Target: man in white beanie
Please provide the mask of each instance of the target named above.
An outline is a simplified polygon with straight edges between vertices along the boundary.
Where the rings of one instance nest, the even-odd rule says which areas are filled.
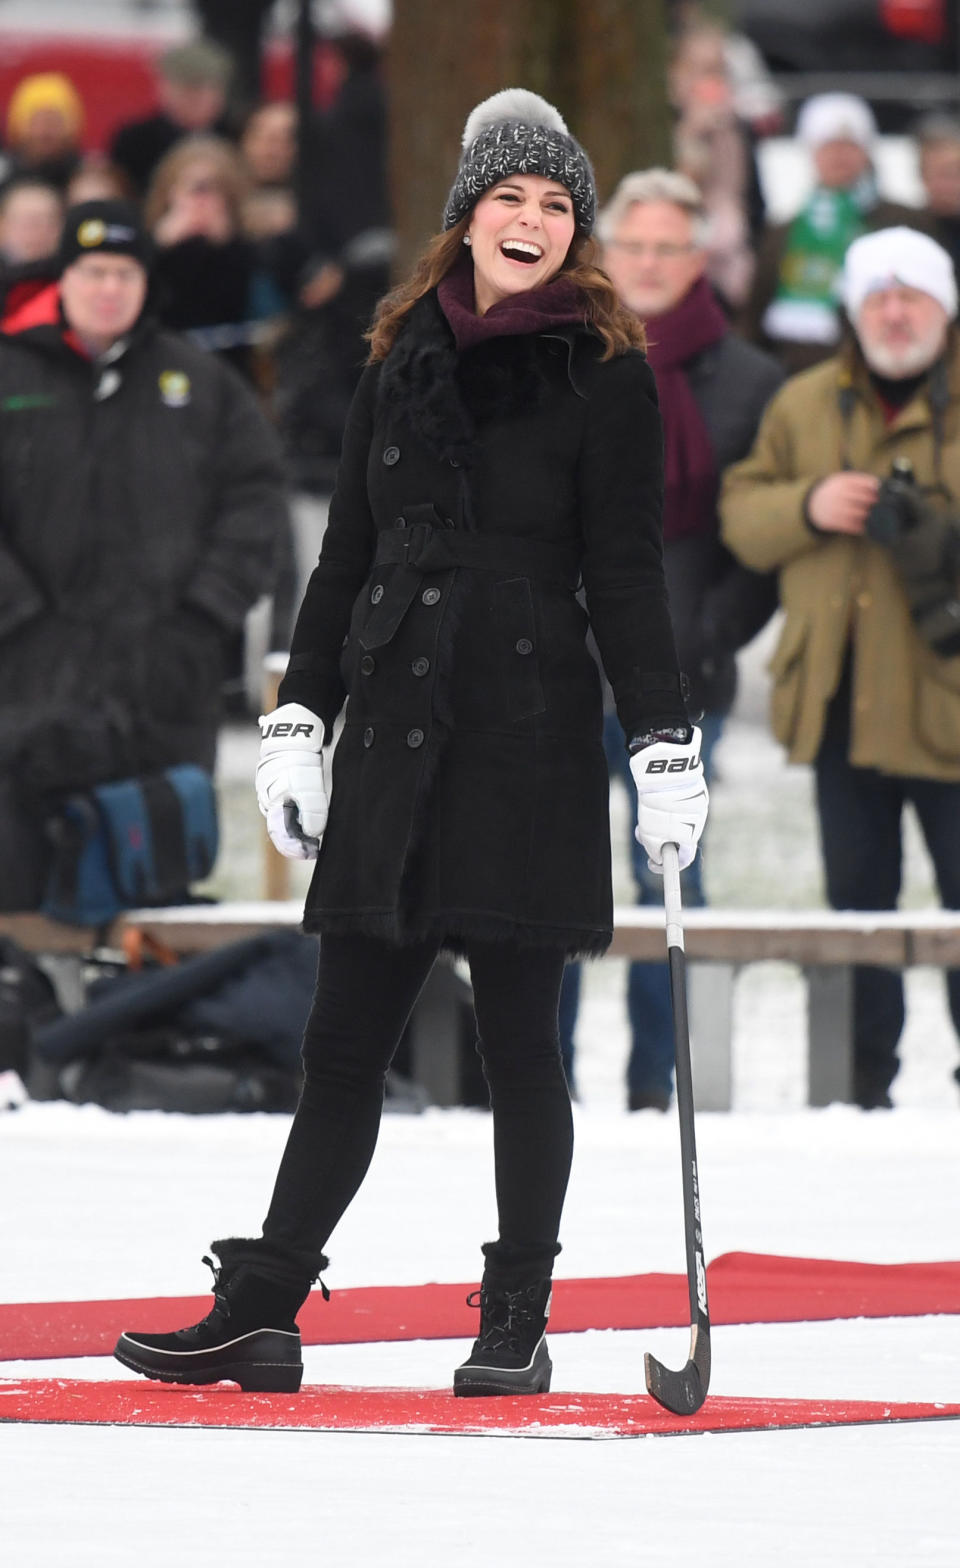
[[[871,109],[863,99],[848,93],[832,92],[813,96],[802,105],[796,124],[795,136],[811,159],[815,185],[797,215],[789,222],[769,227],[760,240],[754,280],[743,323],[744,331],[757,343],[775,353],[789,374],[807,368],[834,353],[841,335],[839,287],[844,258],[851,241],[866,232],[899,224],[925,228],[928,222],[920,212],[882,199],[878,191],[872,163],[878,130]]]
[[[901,226],[862,236],[847,251],[842,293],[853,333],[836,356],[787,382],[769,405],[750,456],[727,472],[721,508],[724,540],[753,570],[778,570],[784,622],[772,664],[772,727],[794,763],[813,763],[828,902],[837,909],[893,910],[900,894],[902,808],[912,803],[925,839],[943,906],[960,910],[960,343],[955,324],[959,301],[950,257],[934,240]],[[901,975],[875,967],[854,971],[854,1079],[851,1097],[864,1108],[889,1107],[904,1013]],[[960,970],[948,973],[949,1001],[955,1026],[960,1033]]]

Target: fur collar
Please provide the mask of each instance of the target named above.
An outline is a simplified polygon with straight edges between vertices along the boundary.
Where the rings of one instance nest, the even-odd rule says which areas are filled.
[[[559,366],[566,376],[574,338],[595,336],[585,328],[561,327],[550,333],[495,337],[458,353],[454,335],[433,290],[418,301],[380,371],[380,398],[415,426],[418,435],[436,457],[470,468],[476,464],[479,431],[489,421],[506,419],[537,406],[556,381]]]
[[[403,415],[415,428],[430,450],[442,460],[467,464],[472,457],[476,439],[476,427],[460,397],[457,382],[458,357],[452,332],[441,311],[433,292],[417,301],[393,347],[383,363],[379,384],[379,394],[384,403]]]

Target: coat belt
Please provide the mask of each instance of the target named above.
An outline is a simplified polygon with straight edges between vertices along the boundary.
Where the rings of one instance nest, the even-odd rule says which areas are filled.
[[[383,596],[374,608],[360,635],[360,645],[368,651],[390,643],[427,575],[459,568],[505,573],[555,583],[573,593],[580,581],[580,552],[576,546],[508,535],[484,535],[422,523],[380,532],[373,565],[396,564],[399,568],[384,586]]]

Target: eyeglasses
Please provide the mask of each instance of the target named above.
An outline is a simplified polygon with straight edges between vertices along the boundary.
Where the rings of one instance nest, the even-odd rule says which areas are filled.
[[[632,258],[638,258],[649,253],[656,261],[673,261],[696,248],[692,243],[682,244],[664,242],[647,244],[647,242],[611,240],[607,242],[607,249],[617,249]]]

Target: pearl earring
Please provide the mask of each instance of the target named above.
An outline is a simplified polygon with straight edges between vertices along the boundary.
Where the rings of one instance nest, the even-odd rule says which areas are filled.
[[[463,244],[467,246],[471,246],[471,238],[469,234],[465,234],[463,240]]]

